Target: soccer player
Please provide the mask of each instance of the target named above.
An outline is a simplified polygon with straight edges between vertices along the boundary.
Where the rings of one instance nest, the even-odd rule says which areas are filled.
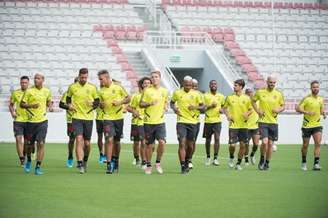
[[[192,158],[195,151],[196,145],[196,143],[198,136],[200,128],[200,118],[199,114],[204,111],[199,110],[196,110],[195,113],[196,114],[198,119],[197,126],[196,134],[194,143],[193,143],[192,147],[187,147],[186,154],[186,160],[188,163],[188,165],[189,169],[193,169],[193,167]],[[204,98],[203,93],[198,90],[198,81],[196,79],[192,79],[192,82],[193,90],[197,91],[201,96],[204,103]]]
[[[41,166],[42,161],[45,153],[44,148],[48,125],[48,121],[46,116],[46,112],[47,106],[50,112],[54,111],[52,107],[53,105],[51,91],[43,86],[44,80],[44,75],[37,73],[34,77],[34,86],[26,90],[21,100],[20,104],[21,108],[25,108],[28,114],[28,118],[26,136],[27,141],[28,145],[27,151],[27,161],[24,167],[25,172],[29,173],[31,168],[31,161],[30,156],[32,148],[36,141],[37,145],[37,156],[35,168],[35,175],[42,175]]]
[[[260,136],[259,132],[258,123],[258,119],[259,119],[258,115],[255,111],[251,113],[248,120],[248,139],[246,144],[245,159],[245,164],[248,165],[249,163],[248,155],[249,153],[249,145],[251,138],[253,143],[252,150],[250,156],[250,160],[252,165],[255,165],[256,160],[255,158],[255,154],[258,148]],[[254,94],[253,90],[249,88],[247,88],[245,92],[245,94],[249,96],[251,100],[253,98]]]
[[[205,144],[206,152],[207,157],[206,158],[205,165],[209,166],[211,162],[210,155],[211,139],[214,134],[214,154],[213,165],[218,166],[219,164],[218,156],[220,144],[221,122],[221,115],[220,117],[221,108],[224,104],[225,99],[223,94],[217,92],[217,81],[211,80],[209,84],[210,91],[204,94],[205,110],[205,121],[203,133],[203,136],[206,140]]]
[[[168,99],[169,94],[167,89],[161,87],[161,75],[160,71],[153,71],[151,74],[152,86],[148,88],[143,92],[140,103],[140,107],[145,109],[144,125],[146,144],[146,156],[147,166],[144,172],[148,175],[152,173],[151,159],[153,150],[153,145],[156,139],[158,141],[156,164],[155,166],[158,173],[162,175],[163,171],[160,162],[164,151],[164,147],[166,142],[166,131],[164,119],[164,114],[167,109]]]
[[[29,78],[26,76],[22,76],[20,79],[20,84],[21,88],[16,90],[11,94],[9,106],[9,110],[13,119],[14,119],[13,126],[14,135],[16,140],[16,148],[20,163],[21,166],[24,166],[25,160],[25,150],[26,138],[25,140],[26,132],[26,127],[28,119],[27,113],[26,110],[20,107],[20,102],[22,97],[27,89],[29,85]]]
[[[88,68],[81,68],[79,71],[78,82],[70,85],[67,92],[67,98],[68,109],[72,114],[72,124],[74,132],[76,139],[76,149],[77,167],[80,174],[86,173],[87,163],[91,147],[90,142],[91,137],[92,133],[93,123],[93,111],[98,107],[99,103],[99,99],[97,91],[96,86],[88,82]]]
[[[103,127],[105,139],[105,150],[107,161],[107,168],[106,173],[111,174],[117,169],[118,171],[120,148],[120,142],[123,132],[123,108],[124,104],[128,104],[130,101],[130,97],[126,91],[123,87],[112,82],[110,78],[109,74],[107,70],[102,70],[98,72],[98,77],[102,88],[99,91],[100,107],[103,111]]]
[[[74,148],[75,136],[74,131],[72,125],[72,113],[68,110],[68,106],[66,102],[67,96],[67,90],[63,95],[60,101],[59,106],[61,108],[66,110],[66,114],[67,130],[67,136],[69,137],[68,146],[68,158],[66,164],[66,165],[68,168],[72,168],[74,163],[73,158],[73,152]],[[75,84],[78,80],[78,78],[76,78],[75,77],[74,82]]]
[[[134,160],[133,164],[138,166],[139,164],[140,166],[140,160],[139,153],[141,157],[141,165],[144,170],[146,166],[145,153],[145,143],[144,120],[144,109],[140,107],[140,102],[143,90],[147,89],[151,84],[151,79],[147,77],[144,77],[138,81],[139,92],[136,93],[132,95],[130,105],[128,105],[127,110],[128,111],[133,114],[132,115],[131,128],[131,133],[130,137],[133,142],[133,146]]]
[[[307,170],[306,160],[307,152],[311,136],[313,137],[314,143],[314,161],[313,170],[320,170],[321,168],[319,163],[320,153],[320,147],[322,136],[322,127],[320,121],[321,114],[325,120],[326,116],[324,109],[324,101],[322,97],[318,95],[319,93],[319,81],[311,81],[311,94],[306,96],[302,100],[296,108],[297,112],[304,114],[303,119],[302,131],[303,145],[301,151],[302,156],[302,160],[301,169],[305,171]]]
[[[278,117],[278,114],[284,111],[284,99],[283,94],[279,91],[275,89],[277,79],[273,76],[269,76],[267,79],[267,87],[257,90],[253,98],[253,102],[252,103],[255,110],[259,116],[259,123],[260,137],[262,141],[261,149],[261,157],[258,166],[259,170],[269,170],[269,164],[272,154],[272,148],[274,141],[278,141],[278,125],[277,121]],[[259,106],[258,108],[257,103]]]
[[[233,162],[236,143],[239,142],[240,148],[239,147],[238,159],[237,163],[235,167],[236,170],[242,170],[241,165],[242,160],[245,152],[245,145],[248,139],[248,120],[250,115],[253,111],[251,100],[247,95],[243,94],[243,90],[245,83],[243,79],[239,79],[234,82],[234,94],[227,96],[225,102],[224,107],[224,111],[227,118],[229,122],[229,147],[230,159],[228,164],[231,169],[234,165]]]
[[[170,105],[173,110],[177,115],[177,126],[176,126],[179,144],[178,152],[181,168],[181,173],[185,174],[189,172],[188,159],[186,152],[188,147],[190,151],[195,142],[197,128],[198,116],[196,112],[203,109],[203,103],[201,95],[196,91],[192,89],[192,78],[189,76],[185,76],[183,82],[183,88],[175,91],[173,94]]]

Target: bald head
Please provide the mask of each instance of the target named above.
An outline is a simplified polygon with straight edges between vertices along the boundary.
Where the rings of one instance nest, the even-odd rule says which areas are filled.
[[[34,76],[34,83],[35,87],[40,88],[42,88],[44,80],[44,78],[43,74],[39,73],[36,73]]]
[[[275,87],[277,79],[276,76],[272,75],[269,75],[267,78],[267,89],[269,90],[273,90]]]

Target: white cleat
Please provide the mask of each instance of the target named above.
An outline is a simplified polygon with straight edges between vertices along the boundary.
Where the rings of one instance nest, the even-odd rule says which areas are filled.
[[[132,165],[137,165],[136,159],[134,159],[132,163]]]
[[[161,168],[161,164],[160,163],[156,163],[155,167],[157,171],[159,174],[163,174],[163,169]]]
[[[234,161],[233,163],[234,160],[233,159],[229,159],[228,164],[229,167],[232,168],[234,167]]]
[[[242,166],[241,168],[240,164],[237,164],[235,167],[235,169],[239,171],[242,170]]]
[[[152,167],[147,167],[146,165],[145,170],[145,174],[147,175],[151,175],[152,173]]]
[[[141,164],[141,169],[144,170],[148,167],[147,166],[146,164],[142,165]]]
[[[321,167],[319,163],[315,164],[314,163],[313,170],[317,171],[321,170]]]
[[[301,165],[301,169],[304,171],[307,171],[308,170],[307,167],[306,163],[302,163]]]
[[[251,164],[254,165],[256,164],[256,160],[255,156],[251,156],[250,159]]]
[[[245,162],[245,166],[249,166],[249,162]]]
[[[193,169],[193,165],[190,161],[188,164],[189,169]]]
[[[206,158],[205,163],[206,166],[210,166],[211,162],[211,159],[210,158]]]
[[[220,164],[218,159],[214,159],[213,162],[214,167],[215,166],[219,166]]]

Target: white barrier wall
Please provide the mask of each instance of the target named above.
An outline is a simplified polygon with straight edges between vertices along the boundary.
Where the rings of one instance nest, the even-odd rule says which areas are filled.
[[[280,115],[279,120],[279,139],[278,143],[283,144],[301,144],[301,133],[300,128],[302,120],[302,115]],[[60,143],[67,142],[65,117],[65,113],[48,113],[49,123],[47,138],[47,142],[62,142]],[[0,142],[14,142],[14,139],[12,123],[12,119],[9,112],[0,112]],[[167,142],[171,144],[177,144],[176,129],[176,115],[172,114],[167,114],[166,117]],[[124,134],[123,143],[130,143],[130,125],[131,115],[126,113],[125,117]],[[223,120],[221,136],[221,144],[227,144],[228,140],[228,130],[227,123],[225,117],[223,117]],[[322,121],[324,132],[323,143],[328,143],[328,119]],[[202,122],[200,133],[198,137],[198,143],[204,143],[202,136],[203,123]],[[96,133],[95,122],[94,125],[92,138],[92,142],[95,143],[97,137]]]

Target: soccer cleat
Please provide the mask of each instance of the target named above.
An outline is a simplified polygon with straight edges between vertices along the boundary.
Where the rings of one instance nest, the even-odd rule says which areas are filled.
[[[155,167],[157,171],[159,174],[163,174],[163,169],[161,168],[161,164],[160,163],[156,163]]]
[[[151,175],[152,173],[152,167],[151,166],[149,167],[146,166],[145,171],[146,176],[147,175]]]
[[[98,162],[100,163],[98,164],[106,163],[106,159],[107,159],[105,155],[100,155],[99,158]]]
[[[144,164],[142,166],[141,164],[141,169],[144,170],[148,167],[146,166],[148,165]]]
[[[44,173],[42,172],[40,167],[36,167],[35,170],[35,175],[41,175]]]
[[[137,165],[137,163],[136,159],[133,159],[132,165]]]
[[[245,160],[245,166],[249,166],[249,162],[248,161],[246,162]]]
[[[256,160],[255,156],[250,156],[250,161],[252,165],[255,165],[256,161]]]
[[[184,175],[188,173],[189,171],[189,167],[182,166],[181,169],[181,174],[185,174]]]
[[[31,169],[32,162],[31,161],[27,161],[24,166],[24,171],[27,173],[29,173]]]
[[[191,162],[188,163],[188,168],[191,169],[193,169],[193,163]]]
[[[232,158],[230,158],[228,162],[228,166],[231,168],[235,167],[234,166],[234,163]]]
[[[211,162],[210,158],[206,158],[205,163],[206,166],[210,166]]]
[[[264,170],[264,164],[265,166],[264,161],[260,161],[258,164],[258,169],[260,170]]]
[[[66,165],[68,168],[72,168],[74,164],[74,163],[73,159],[68,159],[66,163]]]
[[[304,171],[307,171],[307,167],[306,163],[302,163],[301,165],[301,169]]]
[[[136,162],[136,167],[140,167],[141,165],[141,161],[139,160],[137,161]]]
[[[269,164],[265,163],[263,169],[264,170],[266,171],[269,170]]]
[[[313,170],[316,171],[320,171],[321,169],[321,167],[319,163],[315,164],[314,163]]]
[[[88,165],[86,161],[83,161],[83,166],[84,172],[87,172],[87,167]]]
[[[235,169],[239,171],[242,170],[242,166],[241,168],[240,164],[236,164]]]
[[[219,164],[220,164],[218,159],[214,159],[212,164],[215,166],[219,166]]]
[[[114,170],[114,163],[111,161],[107,166],[106,174],[112,174]]]
[[[83,166],[78,166],[80,167],[77,167],[80,174],[84,174],[85,172],[85,170]]]

